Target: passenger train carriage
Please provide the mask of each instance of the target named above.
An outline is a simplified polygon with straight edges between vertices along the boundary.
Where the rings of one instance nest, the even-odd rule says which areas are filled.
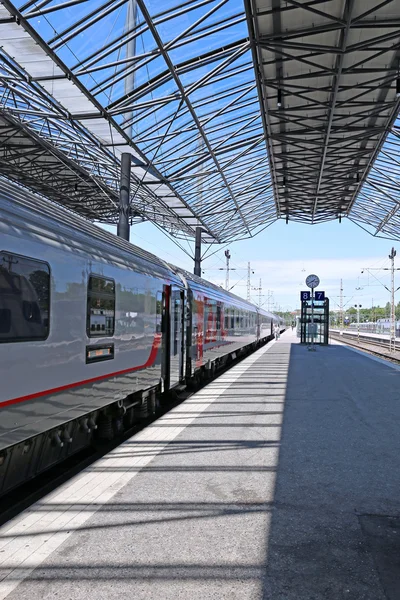
[[[169,264],[79,217],[13,184],[0,180],[0,452],[0,495],[90,444],[94,436],[108,440],[131,424],[149,405],[153,408],[162,394],[180,386],[201,380],[237,356],[272,338],[274,324],[282,322],[279,318],[204,280]]]

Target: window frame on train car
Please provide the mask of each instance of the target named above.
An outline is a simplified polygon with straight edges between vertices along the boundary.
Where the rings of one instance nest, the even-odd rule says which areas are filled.
[[[216,308],[216,328],[217,332],[221,332],[222,326],[221,327],[222,317],[222,306],[223,306],[221,302],[217,301]]]
[[[183,304],[180,292],[180,289],[172,291],[171,295],[171,307],[173,310],[173,314],[172,316],[174,329],[173,334],[171,337],[171,344],[172,356],[178,356],[180,350],[179,347],[179,333],[183,334],[182,333],[181,329]]]
[[[223,304],[224,322],[224,330],[227,332],[229,329],[229,323],[230,325],[229,318],[230,320],[229,311],[229,307],[227,304]]]
[[[166,319],[165,295],[164,291],[157,291],[155,297],[156,301],[155,314],[155,333],[162,335],[163,333],[163,325]]]
[[[48,312],[47,321],[46,334],[42,336],[32,336],[18,337],[0,338],[0,344],[5,343],[13,343],[30,342],[43,341],[47,340],[50,334],[50,325],[51,303],[51,269],[50,265],[47,261],[26,255],[22,255],[5,250],[0,250],[0,261],[3,254],[5,255],[28,261],[33,262],[46,267],[48,276],[48,286],[47,290],[48,302]]]
[[[115,336],[115,329],[116,301],[116,284],[115,280],[111,277],[107,277],[103,275],[99,275],[95,273],[91,273],[88,275],[87,288],[87,296],[86,319],[86,331],[87,337],[92,338],[107,338]],[[92,290],[90,286],[90,281],[95,278],[96,279],[114,283],[113,284],[113,293],[103,292],[96,292],[102,297],[107,299],[113,297],[113,323],[112,332],[110,333],[98,331],[91,331],[90,308],[90,300],[92,296]]]

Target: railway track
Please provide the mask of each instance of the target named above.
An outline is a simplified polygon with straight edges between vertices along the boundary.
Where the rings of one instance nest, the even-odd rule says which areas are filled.
[[[389,340],[376,339],[365,336],[360,336],[359,341],[357,335],[343,333],[341,336],[339,332],[334,332],[331,331],[329,336],[333,339],[367,352],[400,365],[400,340],[398,343],[399,350],[390,353]]]

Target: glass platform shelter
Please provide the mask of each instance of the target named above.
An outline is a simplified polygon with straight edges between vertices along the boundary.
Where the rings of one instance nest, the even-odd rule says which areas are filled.
[[[312,344],[327,345],[329,340],[329,298],[326,298],[321,301],[314,299],[306,300],[301,302],[300,333],[300,343],[305,344]],[[314,303],[313,320],[312,317],[312,301]]]

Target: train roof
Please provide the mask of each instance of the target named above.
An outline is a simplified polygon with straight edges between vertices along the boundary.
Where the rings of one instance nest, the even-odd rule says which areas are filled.
[[[82,236],[90,236],[90,244],[89,251],[96,247],[104,253],[105,248],[115,258],[126,261],[136,263],[140,261],[144,263],[150,263],[159,275],[177,278],[175,273],[168,263],[147,251],[103,229],[79,215],[44,198],[0,177],[0,207],[6,214],[8,202],[12,208],[11,218],[14,225],[18,221],[18,217],[22,218],[21,227],[25,227],[28,221],[34,223],[36,227],[45,224],[45,228],[39,230],[41,235],[54,238],[65,243],[65,237],[59,235],[66,233],[69,240],[82,242]],[[53,228],[49,225],[48,221],[52,222]]]
[[[195,284],[200,289],[206,287],[209,289],[213,289],[221,298],[229,298],[241,304],[244,308],[255,309],[261,314],[275,319],[280,319],[272,313],[259,308],[255,305],[249,302],[243,298],[223,289],[223,288],[211,282],[189,272],[182,268],[171,265],[171,267],[183,275],[186,280]]]
[[[40,228],[40,235],[52,236],[59,241],[59,234],[65,232],[67,238],[62,238],[64,243],[66,239],[76,241],[76,234],[91,237],[90,249],[97,245],[96,249],[109,252],[113,249],[120,252],[113,255],[114,259],[122,258],[137,265],[138,260],[144,263],[150,263],[159,275],[179,279],[179,274],[200,289],[205,288],[214,290],[221,299],[229,297],[244,308],[255,309],[261,314],[276,320],[281,318],[272,313],[259,308],[243,298],[223,289],[215,284],[193,274],[180,267],[167,263],[153,254],[103,229],[79,215],[15,183],[0,177],[0,206],[6,213],[6,204],[12,205],[11,218],[14,224],[18,219],[16,212],[20,208],[21,227],[25,227],[28,221],[34,221],[36,226],[43,223],[47,219],[53,223],[53,229],[46,223],[46,232]]]

